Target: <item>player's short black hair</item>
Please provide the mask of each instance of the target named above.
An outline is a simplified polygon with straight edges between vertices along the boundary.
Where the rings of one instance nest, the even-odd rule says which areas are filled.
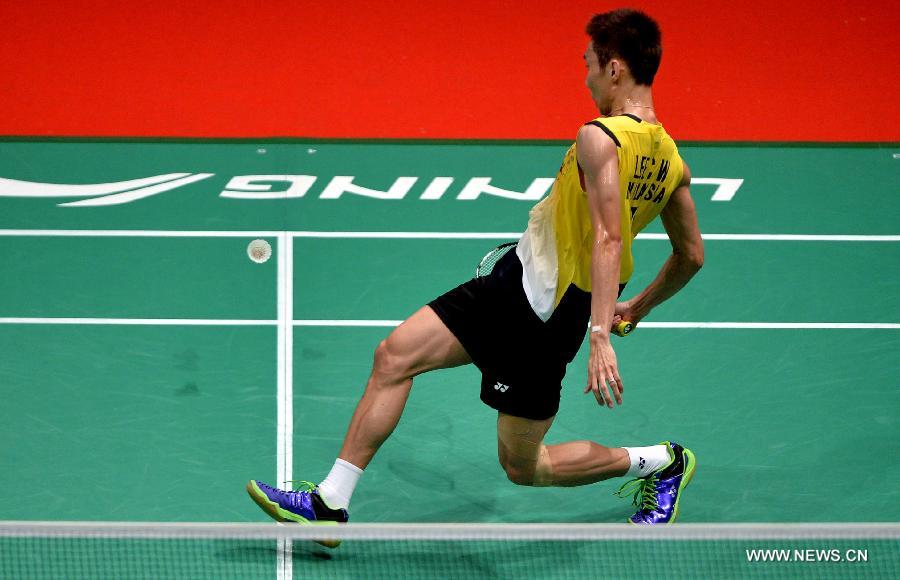
[[[643,85],[652,85],[662,57],[661,32],[657,22],[646,14],[635,9],[623,8],[604,13],[593,15],[586,28],[586,33],[590,36],[601,67],[606,65],[613,57],[624,59],[636,82]]]

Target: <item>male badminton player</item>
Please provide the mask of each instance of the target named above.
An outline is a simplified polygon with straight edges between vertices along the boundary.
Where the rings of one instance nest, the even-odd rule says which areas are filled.
[[[683,493],[697,466],[693,452],[677,443],[613,448],[589,440],[546,445],[543,440],[558,411],[562,379],[589,329],[590,352],[585,393],[591,392],[601,406],[622,405],[623,383],[610,339],[611,328],[622,319],[637,325],[653,308],[679,291],[702,266],[704,249],[689,188],[690,172],[655,113],[651,87],[661,59],[661,34],[657,23],[641,11],[622,9],[593,16],[586,28],[590,41],[584,57],[587,68],[586,85],[602,116],[583,125],[565,156],[550,194],[531,210],[527,228],[514,250],[506,252],[487,275],[479,276],[440,296],[402,323],[376,349],[371,376],[355,411],[336,462],[324,481],[297,491],[281,490],[254,480],[246,488],[255,502],[275,520],[327,524],[347,522],[350,498],[362,473],[397,425],[416,376],[432,370],[474,363],[482,371],[481,400],[497,411],[499,461],[512,483],[533,486],[577,486],[621,476],[633,477],[616,494],[633,494],[638,510],[628,520],[634,524],[655,525],[675,522]],[[672,244],[672,252],[654,280],[636,296],[624,302],[615,302],[633,272],[632,239],[659,215]]]

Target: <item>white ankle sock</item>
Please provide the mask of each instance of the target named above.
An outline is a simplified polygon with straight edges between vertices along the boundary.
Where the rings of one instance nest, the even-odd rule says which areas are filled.
[[[325,480],[320,483],[318,487],[319,494],[328,506],[334,509],[347,509],[354,490],[363,470],[348,462],[338,458]]]
[[[632,477],[642,478],[667,465],[672,461],[666,445],[661,444],[659,445],[644,447],[626,447],[624,448],[628,453],[631,465],[625,476]]]

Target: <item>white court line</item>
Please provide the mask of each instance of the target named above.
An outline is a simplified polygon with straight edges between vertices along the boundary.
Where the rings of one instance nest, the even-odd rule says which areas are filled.
[[[296,326],[321,327],[395,327],[404,321],[401,320],[295,320],[293,324]]]
[[[293,334],[288,329],[292,326],[317,327],[397,327],[403,320],[294,320],[292,325],[275,320],[185,319],[133,319],[111,318],[37,318],[8,317],[0,319],[0,324],[51,325],[128,325],[151,326],[277,326],[286,333],[283,337],[279,336],[279,353],[283,354],[286,360],[279,363],[280,368],[292,360],[292,349],[287,348],[288,343],[293,343]],[[654,322],[649,321],[640,323],[640,329],[658,328],[662,329],[685,328],[714,329],[841,329],[845,330],[900,329],[900,323],[838,322]],[[279,297],[279,312],[288,308],[292,309],[292,298],[288,297],[283,301]],[[286,425],[292,425],[291,417],[285,417]],[[279,282],[279,289],[285,288],[284,282]],[[286,372],[292,372],[292,366],[286,366]],[[284,394],[279,391],[280,395],[287,397],[287,390]]]
[[[852,235],[830,234],[702,234],[703,239],[709,241],[812,241],[835,242],[895,242],[900,241],[900,235]],[[639,233],[636,239],[659,240],[669,240],[668,236],[663,233]]]
[[[277,231],[182,231],[160,230],[32,230],[0,230],[0,236],[25,236],[48,237],[156,237],[167,238],[190,237],[206,237],[210,238],[233,237],[242,238],[255,237],[266,238],[264,237],[276,238],[285,232]]]
[[[481,239],[514,240],[521,238],[521,232],[485,233],[459,232],[352,232],[346,231],[324,232],[297,231],[290,234],[296,238],[374,239]],[[703,240],[718,241],[820,241],[843,242],[900,242],[900,235],[813,234],[702,234]],[[642,233],[637,235],[637,240],[655,240],[668,241],[668,236],[664,233]]]
[[[283,234],[296,238],[367,239],[473,239],[514,240],[521,237],[521,232],[403,232],[295,231],[291,232],[269,231],[180,231],[158,230],[0,230],[0,236],[94,237],[158,237],[162,238],[199,237],[207,238],[228,237],[246,238],[250,237],[275,238]],[[704,240],[715,241],[810,241],[833,242],[900,242],[900,235],[813,234],[745,234],[741,233],[727,234],[706,233],[702,235]],[[661,233],[642,233],[637,236],[637,240],[668,240],[667,234]]]
[[[40,317],[1,317],[0,324],[55,324],[78,325],[128,325],[151,326],[274,326],[279,322],[275,320],[215,319],[158,319],[114,318]]]
[[[741,329],[894,329],[900,329],[900,323],[828,322],[651,322],[640,322],[639,328],[662,328]],[[294,320],[294,326],[319,327],[394,327],[400,324],[403,320]]]
[[[293,363],[293,283],[293,239],[286,233],[280,233],[277,239],[277,351],[277,385],[276,470],[276,487],[283,488],[292,480],[293,422],[293,404],[292,385]],[[293,580],[292,540],[283,538],[278,540],[276,567],[276,580]]]
[[[348,239],[481,239],[514,240],[518,239],[522,236],[522,232],[488,232],[484,233],[472,232],[384,232],[362,231],[354,232],[348,231],[320,232],[306,231],[291,232],[294,238],[325,238]]]
[[[639,328],[690,328],[713,329],[841,329],[845,330],[860,329],[866,330],[875,329],[900,329],[900,323],[869,323],[847,322],[641,322]]]

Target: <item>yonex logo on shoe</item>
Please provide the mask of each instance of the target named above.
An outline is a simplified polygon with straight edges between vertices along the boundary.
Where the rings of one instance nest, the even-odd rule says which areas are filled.
[[[641,457],[639,457],[639,469],[643,469],[645,465],[645,459]]]
[[[494,386],[493,388],[501,392],[505,392],[509,389],[509,385],[506,385],[499,382],[497,382]]]

